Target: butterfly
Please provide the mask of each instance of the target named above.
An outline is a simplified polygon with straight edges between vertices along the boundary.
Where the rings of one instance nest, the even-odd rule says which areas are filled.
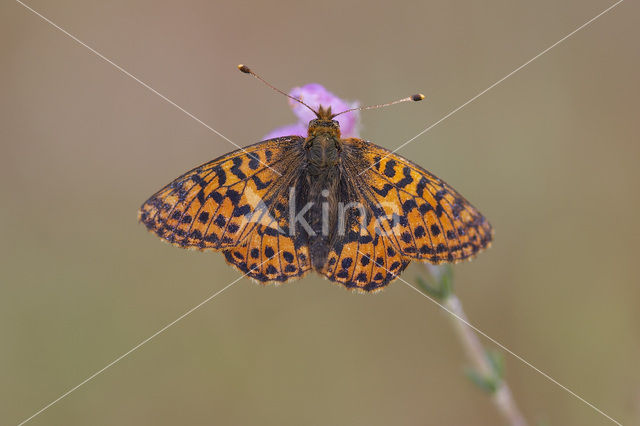
[[[446,183],[418,165],[373,143],[357,138],[342,138],[337,116],[352,109],[335,114],[321,106],[316,110],[270,85],[246,66],[240,65],[240,70],[259,79],[274,89],[311,109],[317,117],[309,122],[307,137],[289,136],[266,140],[232,152],[199,166],[177,178],[149,198],[140,208],[138,218],[147,228],[164,240],[178,247],[222,251],[227,262],[246,275],[262,283],[283,282],[299,278],[312,271],[353,290],[368,292],[380,290],[396,278],[413,259],[435,264],[460,261],[472,257],[491,244],[493,231],[488,221],[463,197]],[[386,105],[410,100],[421,101],[425,96],[415,95]]]

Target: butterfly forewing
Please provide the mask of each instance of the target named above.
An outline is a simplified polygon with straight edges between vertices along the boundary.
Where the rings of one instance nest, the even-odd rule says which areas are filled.
[[[198,167],[176,179],[147,200],[139,210],[139,218],[148,228],[166,241],[185,248],[218,249],[240,245],[255,228],[257,224],[267,222],[275,200],[287,189],[287,181],[301,166],[303,159],[300,146],[305,139],[295,136],[265,141],[231,153]]]
[[[370,201],[381,232],[389,237],[405,257],[423,259],[432,263],[453,262],[469,258],[490,244],[492,237],[492,228],[488,221],[463,197],[443,181],[410,161],[376,145],[356,139],[346,140],[357,147],[361,155],[372,166],[360,175],[367,184],[368,192],[362,196]]]

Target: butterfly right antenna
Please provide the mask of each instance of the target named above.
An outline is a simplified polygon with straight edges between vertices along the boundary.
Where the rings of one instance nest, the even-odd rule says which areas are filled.
[[[417,102],[426,99],[424,95],[420,93],[407,97],[391,102],[383,104],[374,105],[363,107],[359,107],[348,109],[338,113],[332,115],[331,118],[335,118],[335,117],[348,112],[375,109],[381,108],[393,105],[404,102],[411,101]]]
[[[317,111],[312,108],[300,99],[294,97],[280,90],[269,83],[255,73],[248,67],[240,63],[237,67],[242,72],[251,75],[266,85],[277,92],[303,105],[313,112],[319,119],[320,117]]]

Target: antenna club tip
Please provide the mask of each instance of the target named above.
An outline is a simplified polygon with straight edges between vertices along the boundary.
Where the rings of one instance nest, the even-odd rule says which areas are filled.
[[[242,72],[245,73],[250,74],[251,72],[250,68],[244,65],[244,64],[240,64],[236,67]]]
[[[425,96],[423,94],[419,93],[411,96],[411,100],[414,101],[421,101],[425,99]]]

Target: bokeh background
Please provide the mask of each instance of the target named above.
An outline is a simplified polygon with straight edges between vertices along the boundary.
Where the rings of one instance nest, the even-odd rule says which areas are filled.
[[[0,136],[0,424],[16,424],[239,276],[218,254],[183,251],[161,242],[136,222],[136,210],[147,197],[187,169],[232,150],[232,146],[17,3],[8,0],[0,5]],[[404,148],[400,153],[442,177],[467,197],[489,218],[497,231],[493,247],[472,262],[455,266],[457,292],[475,325],[624,424],[640,424],[640,290],[637,267],[640,252],[638,111],[640,60],[637,2],[626,1]],[[235,70],[236,64],[245,62],[284,90],[309,82],[319,82],[345,99],[377,104],[422,90],[428,101],[362,113],[362,136],[392,150],[612,4],[608,1],[421,1],[382,3],[341,1],[211,2],[56,1],[30,0],[28,4],[242,146],[255,142],[274,127],[295,121],[285,99]],[[494,425],[503,422],[487,397],[464,378],[466,360],[446,313],[398,281],[374,297],[352,294],[314,275],[280,287],[262,287],[244,279],[31,421],[31,425],[196,424]],[[606,425],[608,420],[513,357],[506,355],[507,379],[524,414],[533,425]],[[421,270],[413,265],[402,276],[412,283]]]

